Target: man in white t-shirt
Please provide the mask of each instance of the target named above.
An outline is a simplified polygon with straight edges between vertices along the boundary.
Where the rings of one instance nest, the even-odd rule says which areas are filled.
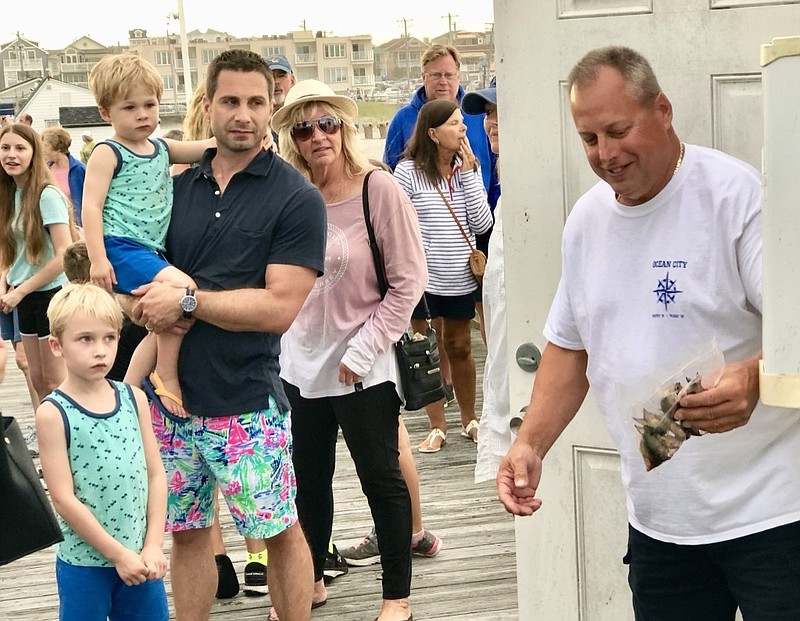
[[[547,340],[525,421],[497,476],[498,494],[509,513],[529,516],[542,506],[536,495],[544,456],[578,411],[590,385],[620,454],[630,524],[627,557],[635,618],[650,621],[733,620],[738,607],[746,619],[800,619],[797,560],[800,549],[800,412],[767,407],[759,402],[758,367],[761,344],[761,183],[756,169],[716,150],[681,143],[672,126],[673,110],[647,61],[633,49],[614,47],[591,51],[573,68],[569,80],[571,112],[590,165],[601,181],[579,199],[566,222],[562,244],[562,277],[544,329]],[[686,440],[670,459],[648,473],[639,448],[628,396],[644,385],[652,392],[665,379],[663,369],[677,369],[715,341],[727,362],[717,386],[682,399],[675,416],[686,427],[706,434]]]

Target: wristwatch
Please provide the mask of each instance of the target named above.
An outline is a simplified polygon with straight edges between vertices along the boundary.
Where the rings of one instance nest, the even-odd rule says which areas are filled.
[[[183,317],[186,319],[190,319],[194,310],[197,308],[197,300],[195,294],[195,290],[187,287],[185,291],[185,295],[181,298],[180,303],[181,308],[183,311]]]

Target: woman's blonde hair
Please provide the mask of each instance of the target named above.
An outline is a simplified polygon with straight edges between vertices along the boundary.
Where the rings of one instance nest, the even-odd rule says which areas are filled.
[[[123,313],[116,299],[104,289],[89,283],[69,284],[63,287],[50,301],[47,312],[51,335],[58,339],[64,332],[75,315],[81,313],[97,319],[110,326],[119,332],[123,322]]]
[[[183,139],[187,141],[202,140],[209,138],[212,134],[209,121],[205,113],[203,103],[206,92],[206,84],[205,80],[201,80],[198,84],[187,107],[187,112],[183,120],[183,126],[184,134]]]
[[[38,134],[30,127],[23,124],[16,123],[0,129],[0,140],[8,134],[14,134],[25,140],[32,147],[32,156],[25,185],[20,189],[21,193],[18,226],[21,230],[24,239],[26,260],[33,266],[41,263],[45,249],[45,237],[46,233],[40,209],[40,199],[42,191],[49,185],[55,187],[53,178],[44,158],[42,141]],[[15,195],[17,188],[16,181],[0,166],[0,270],[8,270],[14,263],[17,252],[16,238],[13,231],[15,220]]]
[[[342,109],[330,103],[321,101],[311,101],[295,107],[285,120],[279,133],[280,139],[281,156],[311,181],[311,170],[307,163],[301,155],[291,134],[292,127],[297,123],[302,121],[305,112],[316,107],[320,108],[324,114],[332,116],[343,121],[340,131],[342,140],[342,151],[345,161],[345,172],[349,178],[354,178],[373,168],[369,161],[360,144],[354,119]]]
[[[103,57],[92,68],[89,74],[89,87],[93,94],[98,105],[107,110],[115,103],[125,98],[134,86],[141,86],[151,90],[160,102],[163,91],[163,84],[161,76],[152,64],[137,54],[126,53],[124,54],[114,54]]]

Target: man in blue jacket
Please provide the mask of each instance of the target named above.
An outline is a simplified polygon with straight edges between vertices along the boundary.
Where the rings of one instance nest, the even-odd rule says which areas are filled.
[[[391,122],[388,129],[383,158],[384,162],[393,170],[402,158],[408,141],[412,135],[420,108],[429,100],[438,99],[449,99],[460,103],[465,93],[459,81],[460,57],[456,47],[434,44],[426,50],[421,59],[423,85],[413,95],[410,102],[396,113]],[[496,156],[492,153],[483,127],[484,114],[465,116],[464,121],[467,126],[467,136],[472,150],[480,162],[483,179],[491,208],[494,209],[500,192],[495,163]]]

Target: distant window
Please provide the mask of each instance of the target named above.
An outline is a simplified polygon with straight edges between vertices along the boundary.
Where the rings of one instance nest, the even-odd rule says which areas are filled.
[[[347,68],[325,68],[325,83],[338,83],[347,82],[348,77]]]
[[[221,54],[223,50],[219,49],[202,49],[202,64],[208,64],[217,56]]]
[[[342,43],[335,44],[324,44],[324,58],[341,58],[345,57],[345,45]]]
[[[268,46],[263,48],[262,49],[262,55],[266,58],[276,55],[285,55],[285,46]],[[298,53],[302,53],[299,50],[298,48]]]
[[[165,75],[167,76],[162,76],[163,86],[164,90],[171,90],[174,88],[173,77],[170,75]]]
[[[155,64],[158,66],[166,66],[170,65],[170,51],[155,51]]]

